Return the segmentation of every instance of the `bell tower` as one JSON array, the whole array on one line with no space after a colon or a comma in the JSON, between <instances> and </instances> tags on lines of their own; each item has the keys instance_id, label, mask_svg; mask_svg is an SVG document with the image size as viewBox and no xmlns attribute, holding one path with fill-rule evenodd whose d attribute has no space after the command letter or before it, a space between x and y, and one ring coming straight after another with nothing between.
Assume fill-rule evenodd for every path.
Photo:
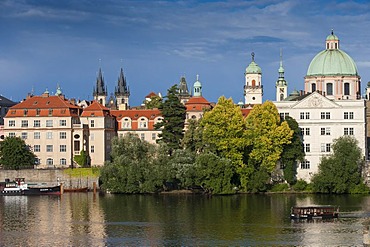
<instances>
[{"instance_id":1,"label":"bell tower","mask_svg":"<svg viewBox=\"0 0 370 247\"><path fill-rule=\"evenodd\" d=\"M286 97L287 99L287 92L288 88L287 87L287 83L284 77L284 71L282 59L282 50L280 50L280 66L278 71L279 75L278 79L276 82L276 101L283 101Z\"/></svg>"},{"instance_id":2,"label":"bell tower","mask_svg":"<svg viewBox=\"0 0 370 247\"><path fill-rule=\"evenodd\" d=\"M245 81L244 90L245 104L262 104L263 87L261 81L262 77L262 73L261 69L258 65L254 60L254 56L255 56L254 52L251 53L252 58L251 62L246 69L245 74Z\"/></svg>"}]
</instances>

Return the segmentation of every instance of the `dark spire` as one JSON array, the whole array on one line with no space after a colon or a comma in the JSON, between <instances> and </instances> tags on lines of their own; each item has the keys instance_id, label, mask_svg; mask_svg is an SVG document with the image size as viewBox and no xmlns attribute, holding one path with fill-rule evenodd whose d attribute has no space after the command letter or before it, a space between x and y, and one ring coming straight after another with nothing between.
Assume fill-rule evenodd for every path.
<instances>
[{"instance_id":1,"label":"dark spire","mask_svg":"<svg viewBox=\"0 0 370 247\"><path fill-rule=\"evenodd\" d=\"M180 80L179 89L179 95L182 96L190 96L188 89L187 83L185 77L186 76L182 76Z\"/></svg>"},{"instance_id":2,"label":"dark spire","mask_svg":"<svg viewBox=\"0 0 370 247\"><path fill-rule=\"evenodd\" d=\"M98 76L97 77L96 81L96 85L93 90L93 92L94 96L98 95L102 96L106 96L107 94L107 92L102 74L101 68L99 68Z\"/></svg>"},{"instance_id":3,"label":"dark spire","mask_svg":"<svg viewBox=\"0 0 370 247\"><path fill-rule=\"evenodd\" d=\"M121 68L119 77L117 83L117 87L115 89L115 95L117 96L130 95L130 93L129 89L127 85L126 79L124 75L123 69Z\"/></svg>"}]
</instances>

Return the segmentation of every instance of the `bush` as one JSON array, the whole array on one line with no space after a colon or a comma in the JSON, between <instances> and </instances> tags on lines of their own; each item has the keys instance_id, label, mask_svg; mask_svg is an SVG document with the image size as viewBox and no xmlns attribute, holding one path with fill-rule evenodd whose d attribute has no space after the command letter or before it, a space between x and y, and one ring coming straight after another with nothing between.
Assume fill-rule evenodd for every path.
<instances>
[{"instance_id":1,"label":"bush","mask_svg":"<svg viewBox=\"0 0 370 247\"><path fill-rule=\"evenodd\" d=\"M271 192L279 192L288 191L289 189L289 185L285 183L281 183L283 184L276 184L271 188Z\"/></svg>"},{"instance_id":2,"label":"bush","mask_svg":"<svg viewBox=\"0 0 370 247\"><path fill-rule=\"evenodd\" d=\"M309 188L308 184L309 185L307 182L301 179L297 181L296 184L293 185L293 189L296 191L304 191L309 189L308 186Z\"/></svg>"},{"instance_id":3,"label":"bush","mask_svg":"<svg viewBox=\"0 0 370 247\"><path fill-rule=\"evenodd\" d=\"M363 183L361 183L359 184L354 186L350 188L350 193L353 194L368 194L369 192L369 187Z\"/></svg>"}]
</instances>

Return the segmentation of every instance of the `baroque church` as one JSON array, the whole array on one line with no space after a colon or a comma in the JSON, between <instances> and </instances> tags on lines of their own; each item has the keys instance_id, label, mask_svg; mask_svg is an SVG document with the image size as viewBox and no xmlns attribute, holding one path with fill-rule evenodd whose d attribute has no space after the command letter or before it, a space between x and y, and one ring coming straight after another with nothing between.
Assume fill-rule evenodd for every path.
<instances>
[{"instance_id":1,"label":"baroque church","mask_svg":"<svg viewBox=\"0 0 370 247\"><path fill-rule=\"evenodd\" d=\"M291 94L287 95L288 89L288 84L284 76L284 70L282 60L282 54L280 54L280 65L278 71L278 79L275 84L276 90L276 98L273 102L276 106L282 119L288 116L292 117L298 122L303 139L305 155L305 159L297 168L297 179L311 180L312 175L318 172L318 166L322 157L330 154L332 150L331 146L334 140L344 135L349 135L356 138L363 154L364 159L368 161L366 115L366 100L361 97L361 79L354 61L347 53L340 49L340 41L333 31L326 37L324 49L315 56L310 63L304 78L304 91L293 90ZM262 100L261 68L256 63L252 54L252 61L248 66L245 73L246 78L244 87L245 105L261 104ZM366 92L370 93L370 89Z\"/></svg>"}]
</instances>

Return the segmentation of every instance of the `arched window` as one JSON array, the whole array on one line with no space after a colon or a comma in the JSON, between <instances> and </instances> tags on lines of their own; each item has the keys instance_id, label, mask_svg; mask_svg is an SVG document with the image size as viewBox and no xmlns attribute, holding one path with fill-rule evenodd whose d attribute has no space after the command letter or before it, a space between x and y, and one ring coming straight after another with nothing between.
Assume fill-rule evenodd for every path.
<instances>
[{"instance_id":1,"label":"arched window","mask_svg":"<svg viewBox=\"0 0 370 247\"><path fill-rule=\"evenodd\" d=\"M333 95L333 84L331 83L327 83L327 87L326 92L327 95Z\"/></svg>"},{"instance_id":2,"label":"arched window","mask_svg":"<svg viewBox=\"0 0 370 247\"><path fill-rule=\"evenodd\" d=\"M311 85L312 88L311 92L315 92L316 90L316 85L317 84L313 83Z\"/></svg>"},{"instance_id":3,"label":"arched window","mask_svg":"<svg viewBox=\"0 0 370 247\"><path fill-rule=\"evenodd\" d=\"M65 158L61 158L60 161L60 165L66 165L66 159Z\"/></svg>"},{"instance_id":4,"label":"arched window","mask_svg":"<svg viewBox=\"0 0 370 247\"><path fill-rule=\"evenodd\" d=\"M252 80L252 87L255 87L256 85L256 81L254 80Z\"/></svg>"},{"instance_id":5,"label":"arched window","mask_svg":"<svg viewBox=\"0 0 370 247\"><path fill-rule=\"evenodd\" d=\"M348 83L344 83L344 95L350 95L350 84Z\"/></svg>"},{"instance_id":6,"label":"arched window","mask_svg":"<svg viewBox=\"0 0 370 247\"><path fill-rule=\"evenodd\" d=\"M52 158L48 158L46 162L48 166L53 166L53 159Z\"/></svg>"},{"instance_id":7,"label":"arched window","mask_svg":"<svg viewBox=\"0 0 370 247\"><path fill-rule=\"evenodd\" d=\"M284 99L284 94L280 94L280 101L283 101Z\"/></svg>"}]
</instances>

